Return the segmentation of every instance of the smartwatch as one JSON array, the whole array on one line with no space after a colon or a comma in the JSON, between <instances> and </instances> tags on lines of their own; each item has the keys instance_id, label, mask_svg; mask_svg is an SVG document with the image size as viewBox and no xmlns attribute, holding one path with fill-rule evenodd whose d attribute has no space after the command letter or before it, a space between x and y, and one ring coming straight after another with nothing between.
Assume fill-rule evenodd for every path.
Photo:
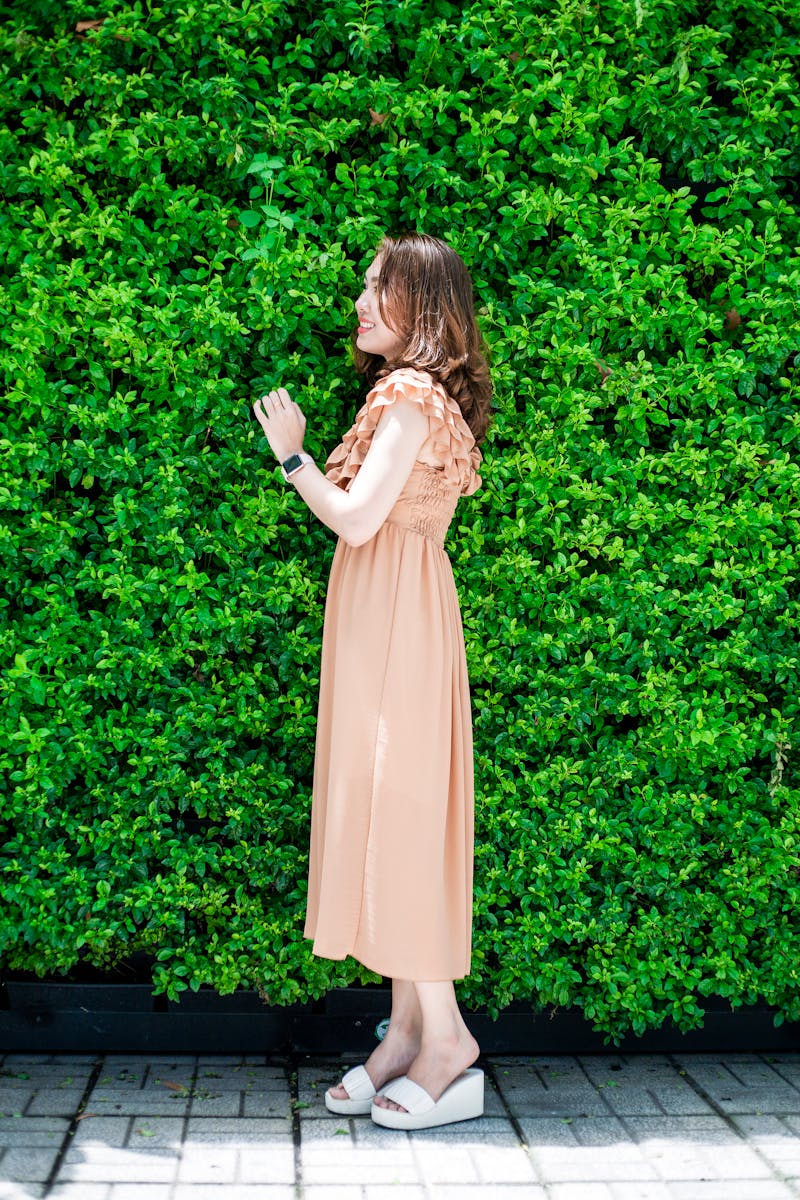
<instances>
[{"instance_id":1,"label":"smartwatch","mask_svg":"<svg viewBox=\"0 0 800 1200\"><path fill-rule=\"evenodd\" d=\"M304 452L299 452L291 456L282 462L281 467L281 471L284 479L287 480L299 471L306 464L313 461L312 456Z\"/></svg>"}]
</instances>

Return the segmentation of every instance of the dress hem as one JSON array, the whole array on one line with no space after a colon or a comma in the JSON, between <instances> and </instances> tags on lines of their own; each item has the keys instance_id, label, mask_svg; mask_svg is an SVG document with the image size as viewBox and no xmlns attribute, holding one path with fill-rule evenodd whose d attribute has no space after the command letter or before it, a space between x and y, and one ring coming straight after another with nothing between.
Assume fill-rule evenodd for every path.
<instances>
[{"instance_id":1,"label":"dress hem","mask_svg":"<svg viewBox=\"0 0 800 1200\"><path fill-rule=\"evenodd\" d=\"M324 958L330 961L343 961L349 957L353 958L368 970L372 971L384 978L409 980L413 982L456 982L468 977L470 973L470 964L463 974L450 974L433 976L429 975L423 976L406 972L398 972L372 965L361 958L351 951L338 955L327 954L312 946L312 953L317 957Z\"/></svg>"}]
</instances>

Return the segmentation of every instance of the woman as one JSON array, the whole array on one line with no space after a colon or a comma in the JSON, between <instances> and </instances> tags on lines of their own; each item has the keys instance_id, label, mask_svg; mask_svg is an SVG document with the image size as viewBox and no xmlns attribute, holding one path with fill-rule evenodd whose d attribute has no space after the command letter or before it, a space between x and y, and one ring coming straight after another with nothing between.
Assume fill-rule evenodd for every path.
<instances>
[{"instance_id":1,"label":"woman","mask_svg":"<svg viewBox=\"0 0 800 1200\"><path fill-rule=\"evenodd\" d=\"M374 1122L396 1128L422 1128L477 1116L483 1112L483 1073L472 1068L480 1052L459 1011L452 982L470 971L473 851L473 775L471 719L462 627L453 577L442 543L459 497L479 488L480 443L488 427L491 384L474 313L471 279L460 257L440 239L417 233L384 240L366 274L364 289L356 304L355 363L371 387L366 402L322 473L302 450L306 419L283 387L261 398L253 409L283 470L310 509L339 536L331 570L325 614L313 792L306 936L314 938L313 953L337 960L350 955L393 982L388 1033L363 1066L356 1067L325 1095L327 1108L338 1113L371 1113Z\"/></svg>"}]
</instances>

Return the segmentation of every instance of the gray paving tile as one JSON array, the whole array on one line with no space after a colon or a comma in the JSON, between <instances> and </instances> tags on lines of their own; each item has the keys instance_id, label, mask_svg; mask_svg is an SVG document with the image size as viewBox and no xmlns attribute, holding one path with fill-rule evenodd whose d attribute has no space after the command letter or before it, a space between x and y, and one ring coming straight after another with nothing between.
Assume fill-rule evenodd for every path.
<instances>
[{"instance_id":1,"label":"gray paving tile","mask_svg":"<svg viewBox=\"0 0 800 1200\"><path fill-rule=\"evenodd\" d=\"M778 1175L792 1178L800 1178L800 1136L788 1124L788 1119L762 1115L745 1115L732 1118L732 1122L746 1139L749 1146L766 1160Z\"/></svg>"},{"instance_id":2,"label":"gray paving tile","mask_svg":"<svg viewBox=\"0 0 800 1200\"><path fill-rule=\"evenodd\" d=\"M76 1111L81 1101L84 1089L65 1088L61 1089L42 1088L36 1092L26 1110L26 1115L35 1116L56 1116L71 1117Z\"/></svg>"},{"instance_id":3,"label":"gray paving tile","mask_svg":"<svg viewBox=\"0 0 800 1200\"><path fill-rule=\"evenodd\" d=\"M84 1086L91 1073L92 1064L87 1065L82 1063L72 1064L68 1062L38 1063L22 1063L10 1064L6 1061L0 1068L0 1081L6 1086L38 1086L43 1082L51 1087L64 1086Z\"/></svg>"},{"instance_id":4,"label":"gray paving tile","mask_svg":"<svg viewBox=\"0 0 800 1200\"><path fill-rule=\"evenodd\" d=\"M14 1118L0 1118L0 1147L41 1147L45 1148L55 1145L59 1146L69 1126L69 1120L65 1118L43 1117L30 1117Z\"/></svg>"},{"instance_id":5,"label":"gray paving tile","mask_svg":"<svg viewBox=\"0 0 800 1200\"><path fill-rule=\"evenodd\" d=\"M121 1073L136 1075L143 1079L152 1061L150 1058L134 1054L108 1054L103 1056L102 1068L104 1073L115 1075Z\"/></svg>"},{"instance_id":6,"label":"gray paving tile","mask_svg":"<svg viewBox=\"0 0 800 1200\"><path fill-rule=\"evenodd\" d=\"M759 1086L770 1086L787 1082L786 1076L792 1072L788 1064L784 1071L780 1071L778 1063L770 1063L765 1059L761 1059L755 1062L740 1062L734 1061L728 1064L728 1068L733 1076L745 1087Z\"/></svg>"},{"instance_id":7,"label":"gray paving tile","mask_svg":"<svg viewBox=\"0 0 800 1200\"><path fill-rule=\"evenodd\" d=\"M617 1183L611 1185L610 1194L613 1200L672 1200L673 1195L668 1184L661 1182L637 1183Z\"/></svg>"},{"instance_id":8,"label":"gray paving tile","mask_svg":"<svg viewBox=\"0 0 800 1200\"><path fill-rule=\"evenodd\" d=\"M741 1179L722 1182L702 1180L670 1184L670 1200L794 1200L796 1194L785 1184L777 1180L755 1180Z\"/></svg>"},{"instance_id":9,"label":"gray paving tile","mask_svg":"<svg viewBox=\"0 0 800 1200\"><path fill-rule=\"evenodd\" d=\"M527 1146L572 1146L580 1143L579 1131L583 1125L600 1118L577 1118L539 1117L531 1118L521 1117L518 1123Z\"/></svg>"},{"instance_id":10,"label":"gray paving tile","mask_svg":"<svg viewBox=\"0 0 800 1200\"><path fill-rule=\"evenodd\" d=\"M78 1124L72 1139L72 1147L79 1146L87 1143L104 1145L110 1147L121 1147L125 1145L131 1121L130 1117L125 1116L109 1117L92 1114L87 1109L87 1114Z\"/></svg>"},{"instance_id":11,"label":"gray paving tile","mask_svg":"<svg viewBox=\"0 0 800 1200\"><path fill-rule=\"evenodd\" d=\"M290 1124L287 1118L202 1118L193 1116L189 1118L186 1134L186 1142L201 1144L212 1142L223 1142L233 1145L247 1145L263 1142L267 1145L275 1144L275 1140L290 1138Z\"/></svg>"},{"instance_id":12,"label":"gray paving tile","mask_svg":"<svg viewBox=\"0 0 800 1200\"><path fill-rule=\"evenodd\" d=\"M438 1185L434 1193L436 1200L497 1200L498 1194L496 1184L479 1184L475 1185L455 1184L453 1185ZM518 1187L510 1185L503 1189L503 1198L509 1200L541 1200L546 1200L547 1194L544 1189L536 1185L525 1185ZM387 1198L394 1193L383 1193Z\"/></svg>"},{"instance_id":13,"label":"gray paving tile","mask_svg":"<svg viewBox=\"0 0 800 1200\"><path fill-rule=\"evenodd\" d=\"M226 1091L218 1093L207 1092L192 1095L191 1113L195 1117L237 1117L242 1114L242 1110L244 1106L244 1097L240 1091ZM288 1106L288 1101L284 1101L281 1105L273 1105L274 1115L282 1115L286 1113ZM263 1115L250 1112L245 1115Z\"/></svg>"},{"instance_id":14,"label":"gray paving tile","mask_svg":"<svg viewBox=\"0 0 800 1200\"><path fill-rule=\"evenodd\" d=\"M197 1055L157 1055L144 1057L143 1061L147 1062L151 1069L162 1074L174 1070L180 1070L185 1071L186 1067L193 1068L197 1065Z\"/></svg>"},{"instance_id":15,"label":"gray paving tile","mask_svg":"<svg viewBox=\"0 0 800 1200\"><path fill-rule=\"evenodd\" d=\"M471 1152L476 1166L480 1181L484 1183L507 1184L533 1183L538 1180L530 1155L520 1145L512 1146L482 1145Z\"/></svg>"},{"instance_id":16,"label":"gray paving tile","mask_svg":"<svg viewBox=\"0 0 800 1200\"><path fill-rule=\"evenodd\" d=\"M57 1184L49 1195L56 1200L109 1200L113 1185L102 1183L69 1183ZM144 1197L139 1197L139 1200L144 1200Z\"/></svg>"},{"instance_id":17,"label":"gray paving tile","mask_svg":"<svg viewBox=\"0 0 800 1200\"><path fill-rule=\"evenodd\" d=\"M154 1147L145 1152L130 1149L86 1145L70 1149L59 1173L59 1181L88 1182L172 1183L177 1175L178 1157L176 1152L166 1148Z\"/></svg>"},{"instance_id":18,"label":"gray paving tile","mask_svg":"<svg viewBox=\"0 0 800 1200\"><path fill-rule=\"evenodd\" d=\"M372 1185L366 1181L364 1188L364 1200L428 1200L430 1193L421 1185L393 1185L389 1194L383 1185ZM320 1200L324 1200L324 1194L320 1193ZM433 1195L439 1195L438 1191Z\"/></svg>"},{"instance_id":19,"label":"gray paving tile","mask_svg":"<svg viewBox=\"0 0 800 1200\"><path fill-rule=\"evenodd\" d=\"M651 1093L662 1110L667 1116L696 1115L703 1115L714 1111L712 1107L699 1095L692 1088L685 1084L676 1084L676 1086L653 1089Z\"/></svg>"},{"instance_id":20,"label":"gray paving tile","mask_svg":"<svg viewBox=\"0 0 800 1200\"><path fill-rule=\"evenodd\" d=\"M303 1200L364 1200L364 1193L360 1184L345 1184L343 1185L306 1185L303 1189ZM379 1195L376 1200L386 1200L385 1188L379 1184ZM399 1187L398 1192L405 1192L405 1188ZM393 1188L392 1195L392 1200L394 1200L395 1193ZM424 1194L423 1189L419 1188Z\"/></svg>"},{"instance_id":21,"label":"gray paving tile","mask_svg":"<svg viewBox=\"0 0 800 1200\"><path fill-rule=\"evenodd\" d=\"M242 1100L242 1115L246 1117L277 1117L286 1116L290 1111L290 1097L276 1091L263 1091L243 1095ZM194 1109L194 1112L201 1112L199 1106Z\"/></svg>"},{"instance_id":22,"label":"gray paving tile","mask_svg":"<svg viewBox=\"0 0 800 1200\"><path fill-rule=\"evenodd\" d=\"M568 1058L560 1062L552 1059L542 1063L505 1067L495 1072L496 1084L514 1116L543 1116L597 1113L607 1114L608 1109L600 1094L588 1079L575 1059Z\"/></svg>"},{"instance_id":23,"label":"gray paving tile","mask_svg":"<svg viewBox=\"0 0 800 1200\"><path fill-rule=\"evenodd\" d=\"M482 1117L475 1119L423 1130L411 1131L407 1134L415 1144L429 1142L448 1144L461 1143L472 1146L512 1144L517 1142L510 1122L504 1118Z\"/></svg>"},{"instance_id":24,"label":"gray paving tile","mask_svg":"<svg viewBox=\"0 0 800 1200\"><path fill-rule=\"evenodd\" d=\"M324 1165L325 1163L346 1164L352 1161L359 1161L365 1168L374 1163L413 1166L417 1159L408 1136L402 1136L392 1141L387 1140L384 1144L356 1143L347 1138L341 1138L336 1142L321 1143L303 1147L301 1153L302 1167Z\"/></svg>"},{"instance_id":25,"label":"gray paving tile","mask_svg":"<svg viewBox=\"0 0 800 1200\"><path fill-rule=\"evenodd\" d=\"M324 1095L328 1088L335 1085L341 1078L347 1068L327 1068L301 1067L298 1071L298 1099L300 1103L318 1107L325 1111L324 1104Z\"/></svg>"},{"instance_id":26,"label":"gray paving tile","mask_svg":"<svg viewBox=\"0 0 800 1200\"><path fill-rule=\"evenodd\" d=\"M300 1126L300 1136L302 1148L322 1143L337 1142L344 1137L359 1136L379 1130L368 1117L349 1118L343 1115L328 1114L324 1117L314 1118L310 1116L302 1120ZM382 1134L391 1136L392 1131L382 1130Z\"/></svg>"},{"instance_id":27,"label":"gray paving tile","mask_svg":"<svg viewBox=\"0 0 800 1200\"><path fill-rule=\"evenodd\" d=\"M6 1150L3 1155L0 1170L7 1181L16 1183L39 1182L43 1183L48 1179L60 1147L55 1145L50 1148L25 1146Z\"/></svg>"},{"instance_id":28,"label":"gray paving tile","mask_svg":"<svg viewBox=\"0 0 800 1200\"><path fill-rule=\"evenodd\" d=\"M673 1116L649 1117L631 1116L626 1119L626 1125L638 1142L645 1142L652 1139L667 1140L671 1142L698 1142L704 1144L728 1144L741 1145L741 1140L736 1131L724 1118L711 1114L694 1116Z\"/></svg>"},{"instance_id":29,"label":"gray paving tile","mask_svg":"<svg viewBox=\"0 0 800 1200\"><path fill-rule=\"evenodd\" d=\"M171 1184L116 1183L110 1186L109 1200L170 1200L173 1195L173 1189ZM85 1187L88 1185L81 1183L78 1187ZM76 1200L80 1200L80 1196L76 1196Z\"/></svg>"},{"instance_id":30,"label":"gray paving tile","mask_svg":"<svg viewBox=\"0 0 800 1200\"><path fill-rule=\"evenodd\" d=\"M100 1060L101 1056L97 1054L74 1054L66 1053L64 1054L57 1054L50 1056L50 1062L56 1065L88 1066L90 1068Z\"/></svg>"},{"instance_id":31,"label":"gray paving tile","mask_svg":"<svg viewBox=\"0 0 800 1200\"><path fill-rule=\"evenodd\" d=\"M241 1184L291 1184L295 1178L295 1156L293 1146L283 1143L269 1147L263 1145L239 1150L237 1178Z\"/></svg>"},{"instance_id":32,"label":"gray paving tile","mask_svg":"<svg viewBox=\"0 0 800 1200\"><path fill-rule=\"evenodd\" d=\"M172 1200L173 1192L173 1183L113 1183L110 1189L109 1200ZM86 1188L86 1183L79 1183L79 1187Z\"/></svg>"},{"instance_id":33,"label":"gray paving tile","mask_svg":"<svg viewBox=\"0 0 800 1200\"><path fill-rule=\"evenodd\" d=\"M237 1066L241 1066L245 1061L245 1056L241 1055L223 1055L198 1055L196 1061L198 1068L210 1068L216 1070L226 1067Z\"/></svg>"},{"instance_id":34,"label":"gray paving tile","mask_svg":"<svg viewBox=\"0 0 800 1200\"><path fill-rule=\"evenodd\" d=\"M27 1064L47 1064L55 1061L51 1055L45 1054L7 1054L2 1057L2 1066L17 1066Z\"/></svg>"},{"instance_id":35,"label":"gray paving tile","mask_svg":"<svg viewBox=\"0 0 800 1200\"><path fill-rule=\"evenodd\" d=\"M762 1145L777 1142L797 1141L800 1134L800 1117L784 1116L779 1117L768 1114L744 1114L731 1116L728 1121L752 1144Z\"/></svg>"},{"instance_id":36,"label":"gray paving tile","mask_svg":"<svg viewBox=\"0 0 800 1200\"><path fill-rule=\"evenodd\" d=\"M800 1080L800 1054L794 1055L783 1054L779 1057L764 1056L764 1061L781 1075L797 1085Z\"/></svg>"},{"instance_id":37,"label":"gray paving tile","mask_svg":"<svg viewBox=\"0 0 800 1200\"><path fill-rule=\"evenodd\" d=\"M770 1178L772 1173L768 1165L750 1147L743 1144L705 1145L670 1139L651 1138L643 1145L649 1161L663 1180L670 1182L680 1182L694 1180L724 1180L734 1182L741 1180L761 1180Z\"/></svg>"},{"instance_id":38,"label":"gray paving tile","mask_svg":"<svg viewBox=\"0 0 800 1200\"><path fill-rule=\"evenodd\" d=\"M677 1076L674 1068L663 1056L642 1056L642 1060L616 1057L581 1058L580 1065L612 1111L620 1115L656 1115L662 1112L705 1112L708 1106L697 1095L686 1080Z\"/></svg>"},{"instance_id":39,"label":"gray paving tile","mask_svg":"<svg viewBox=\"0 0 800 1200\"><path fill-rule=\"evenodd\" d=\"M238 1185L208 1185L204 1186L192 1183L179 1185L170 1193L170 1200L295 1200L295 1189L293 1185L258 1185L254 1186ZM131 1196L129 1200L141 1200L138 1196ZM119 1200L115 1192L111 1200Z\"/></svg>"},{"instance_id":40,"label":"gray paving tile","mask_svg":"<svg viewBox=\"0 0 800 1200\"><path fill-rule=\"evenodd\" d=\"M237 1182L238 1152L236 1147L220 1144L185 1146L179 1166L177 1178L180 1183L209 1184L233 1184Z\"/></svg>"},{"instance_id":41,"label":"gray paving tile","mask_svg":"<svg viewBox=\"0 0 800 1200\"><path fill-rule=\"evenodd\" d=\"M598 1146L602 1147L611 1145L624 1148L634 1145L634 1141L628 1132L626 1126L618 1117L597 1117L570 1122L569 1127L575 1138L577 1144L583 1146Z\"/></svg>"},{"instance_id":42,"label":"gray paving tile","mask_svg":"<svg viewBox=\"0 0 800 1200\"><path fill-rule=\"evenodd\" d=\"M765 1112L775 1114L800 1114L800 1091L785 1080L775 1071L765 1068L763 1064L753 1060L739 1061L727 1059L723 1060L695 1062L685 1066L688 1077L695 1080L721 1109L727 1113L743 1114Z\"/></svg>"},{"instance_id":43,"label":"gray paving tile","mask_svg":"<svg viewBox=\"0 0 800 1200\"><path fill-rule=\"evenodd\" d=\"M619 1146L575 1146L567 1148L549 1147L531 1147L530 1154L540 1178L545 1183L579 1182L584 1183L610 1183L618 1181L650 1181L658 1179L657 1173L645 1155L632 1143Z\"/></svg>"},{"instance_id":44,"label":"gray paving tile","mask_svg":"<svg viewBox=\"0 0 800 1200\"><path fill-rule=\"evenodd\" d=\"M45 1184L27 1182L23 1184L10 1181L4 1181L0 1179L0 1200L34 1200L45 1195Z\"/></svg>"},{"instance_id":45,"label":"gray paving tile","mask_svg":"<svg viewBox=\"0 0 800 1200\"><path fill-rule=\"evenodd\" d=\"M731 1063L761 1062L763 1057L759 1052L743 1051L735 1051L700 1053L691 1053L679 1051L670 1055L669 1059L684 1065L690 1064L703 1066L708 1065L718 1065L723 1061Z\"/></svg>"},{"instance_id":46,"label":"gray paving tile","mask_svg":"<svg viewBox=\"0 0 800 1200\"><path fill-rule=\"evenodd\" d=\"M423 1181L433 1187L440 1184L471 1183L481 1182L474 1158L467 1147L458 1143L450 1145L419 1141L414 1144L414 1157Z\"/></svg>"},{"instance_id":47,"label":"gray paving tile","mask_svg":"<svg viewBox=\"0 0 800 1200\"><path fill-rule=\"evenodd\" d=\"M363 1170L355 1160L339 1164L303 1165L303 1180L307 1185L337 1184L360 1184L363 1180ZM388 1164L370 1166L370 1184L387 1187L402 1184L418 1184L418 1175L414 1166Z\"/></svg>"},{"instance_id":48,"label":"gray paving tile","mask_svg":"<svg viewBox=\"0 0 800 1200\"><path fill-rule=\"evenodd\" d=\"M133 1149L146 1151L158 1147L166 1147L177 1151L181 1145L185 1122L182 1118L142 1115L132 1118L126 1145Z\"/></svg>"},{"instance_id":49,"label":"gray paving tile","mask_svg":"<svg viewBox=\"0 0 800 1200\"><path fill-rule=\"evenodd\" d=\"M198 1067L195 1085L196 1090L208 1089L213 1093L227 1091L254 1092L269 1091L288 1095L288 1082L285 1071L266 1067L243 1064L214 1067L211 1063Z\"/></svg>"},{"instance_id":50,"label":"gray paving tile","mask_svg":"<svg viewBox=\"0 0 800 1200\"><path fill-rule=\"evenodd\" d=\"M562 1183L552 1185L548 1190L548 1196L553 1200L616 1200L616 1194L612 1190L610 1185L603 1183ZM629 1186L637 1189L634 1200L643 1200L645 1192L638 1190L651 1186L641 1181Z\"/></svg>"},{"instance_id":51,"label":"gray paving tile","mask_svg":"<svg viewBox=\"0 0 800 1200\"><path fill-rule=\"evenodd\" d=\"M87 1103L87 1109L110 1116L121 1115L133 1115L145 1113L155 1115L172 1116L187 1112L191 1099L191 1091L175 1090L163 1087L148 1088L132 1087L124 1090L108 1088L102 1090L94 1089Z\"/></svg>"},{"instance_id":52,"label":"gray paving tile","mask_svg":"<svg viewBox=\"0 0 800 1200\"><path fill-rule=\"evenodd\" d=\"M16 1114L24 1114L36 1095L36 1090L29 1085L25 1087L8 1087L0 1084L0 1113L5 1117L12 1117Z\"/></svg>"}]
</instances>

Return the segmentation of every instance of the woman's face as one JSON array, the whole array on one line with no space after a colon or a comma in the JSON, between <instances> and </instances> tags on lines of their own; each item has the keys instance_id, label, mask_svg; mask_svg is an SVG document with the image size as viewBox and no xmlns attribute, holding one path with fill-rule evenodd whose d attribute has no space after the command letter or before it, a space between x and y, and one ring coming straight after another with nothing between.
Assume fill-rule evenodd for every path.
<instances>
[{"instance_id":1,"label":"woman's face","mask_svg":"<svg viewBox=\"0 0 800 1200\"><path fill-rule=\"evenodd\" d=\"M376 257L367 270L362 293L356 302L356 309L359 321L356 345L362 352L381 356L387 359L394 357L402 348L402 341L398 334L384 321L380 313L378 303L378 279L380 268L380 257Z\"/></svg>"}]
</instances>

